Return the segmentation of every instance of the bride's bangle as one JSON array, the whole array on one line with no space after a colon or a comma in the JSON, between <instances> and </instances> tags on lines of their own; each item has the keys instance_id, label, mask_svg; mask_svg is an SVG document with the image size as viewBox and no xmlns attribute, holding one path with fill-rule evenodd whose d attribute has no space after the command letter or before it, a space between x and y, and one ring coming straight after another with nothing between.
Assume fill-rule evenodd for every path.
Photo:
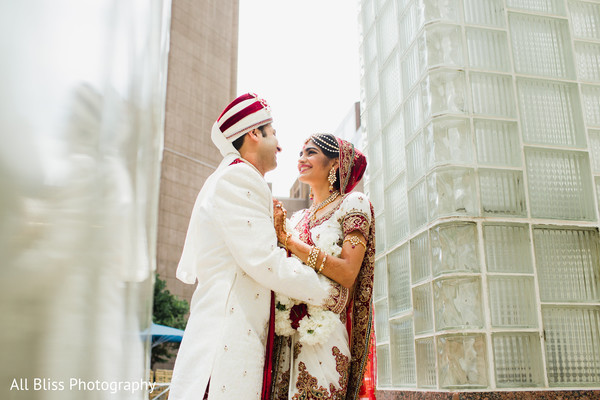
<instances>
[{"instance_id":1,"label":"bride's bangle","mask_svg":"<svg viewBox=\"0 0 600 400\"><path fill-rule=\"evenodd\" d=\"M319 268L318 267L317 273L321 273L325 265L325 262L327 258L327 254L324 254L324 256Z\"/></svg>"},{"instance_id":2,"label":"bride's bangle","mask_svg":"<svg viewBox=\"0 0 600 400\"><path fill-rule=\"evenodd\" d=\"M316 271L317 268L316 264L318 256L320 252L319 248L315 246L312 246L306 264L314 270Z\"/></svg>"}]
</instances>

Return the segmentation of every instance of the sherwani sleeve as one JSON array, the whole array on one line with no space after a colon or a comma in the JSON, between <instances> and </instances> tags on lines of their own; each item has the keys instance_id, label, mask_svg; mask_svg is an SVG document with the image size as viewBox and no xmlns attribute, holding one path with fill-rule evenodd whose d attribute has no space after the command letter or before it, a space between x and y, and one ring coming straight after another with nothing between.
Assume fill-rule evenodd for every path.
<instances>
[{"instance_id":1,"label":"sherwani sleeve","mask_svg":"<svg viewBox=\"0 0 600 400\"><path fill-rule=\"evenodd\" d=\"M215 224L240 268L262 285L272 290L306 303L333 309L339 308L341 303L345 303L347 294L341 286L319 275L313 270L296 259L288 256L285 251L277 246L277 239L272 218L272 202L271 193L263 178L248 166L240 164L228 167L216 185L215 195L211 202Z\"/></svg>"}]
</instances>

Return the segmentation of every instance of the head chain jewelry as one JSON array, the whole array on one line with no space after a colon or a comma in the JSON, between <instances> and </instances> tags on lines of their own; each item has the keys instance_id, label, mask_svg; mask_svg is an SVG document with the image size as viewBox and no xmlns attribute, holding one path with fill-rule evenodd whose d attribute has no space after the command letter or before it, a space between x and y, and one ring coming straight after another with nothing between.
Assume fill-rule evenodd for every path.
<instances>
[{"instance_id":1,"label":"head chain jewelry","mask_svg":"<svg viewBox=\"0 0 600 400\"><path fill-rule=\"evenodd\" d=\"M329 151L330 152L335 153L339 153L339 146L335 147L333 144L329 143L323 138L318 134L311 136L312 140L316 142L319 146L319 147L323 147Z\"/></svg>"}]
</instances>

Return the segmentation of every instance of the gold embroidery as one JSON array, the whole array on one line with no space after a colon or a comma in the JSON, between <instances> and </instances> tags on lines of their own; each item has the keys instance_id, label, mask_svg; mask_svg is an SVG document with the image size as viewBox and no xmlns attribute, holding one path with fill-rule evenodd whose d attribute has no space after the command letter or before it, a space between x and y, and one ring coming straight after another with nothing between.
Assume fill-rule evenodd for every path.
<instances>
[{"instance_id":1,"label":"gold embroidery","mask_svg":"<svg viewBox=\"0 0 600 400\"><path fill-rule=\"evenodd\" d=\"M293 358L296 359L297 359L301 351L302 347L302 343L298 342L296 342L294 346Z\"/></svg>"},{"instance_id":2,"label":"gold embroidery","mask_svg":"<svg viewBox=\"0 0 600 400\"><path fill-rule=\"evenodd\" d=\"M298 379L296 383L296 388L298 391L292 398L292 400L344 400L348 384L348 375L350 363L349 358L340 351L335 345L332 349L332 354L335 358L336 364L336 370L340 376L338 380L339 389L332 383L329 384L329 389L318 385L318 379L312 376L307 370L304 362L299 362L299 372Z\"/></svg>"}]
</instances>

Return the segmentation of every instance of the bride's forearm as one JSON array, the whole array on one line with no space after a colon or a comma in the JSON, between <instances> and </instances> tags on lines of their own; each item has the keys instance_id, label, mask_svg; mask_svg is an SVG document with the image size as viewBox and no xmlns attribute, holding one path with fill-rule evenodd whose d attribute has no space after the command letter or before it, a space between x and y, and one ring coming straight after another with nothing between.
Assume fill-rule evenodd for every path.
<instances>
[{"instance_id":1,"label":"bride's forearm","mask_svg":"<svg viewBox=\"0 0 600 400\"><path fill-rule=\"evenodd\" d=\"M357 275L365 252L360 250L356 251L347 248L343 248L341 258L330 255L325 259L325 253L320 251L314 265L309 265L308 260L313 247L293 237L290 237L287 242L287 249L300 259L304 263L312 267L317 271L347 288L351 289L354 284Z\"/></svg>"}]
</instances>

